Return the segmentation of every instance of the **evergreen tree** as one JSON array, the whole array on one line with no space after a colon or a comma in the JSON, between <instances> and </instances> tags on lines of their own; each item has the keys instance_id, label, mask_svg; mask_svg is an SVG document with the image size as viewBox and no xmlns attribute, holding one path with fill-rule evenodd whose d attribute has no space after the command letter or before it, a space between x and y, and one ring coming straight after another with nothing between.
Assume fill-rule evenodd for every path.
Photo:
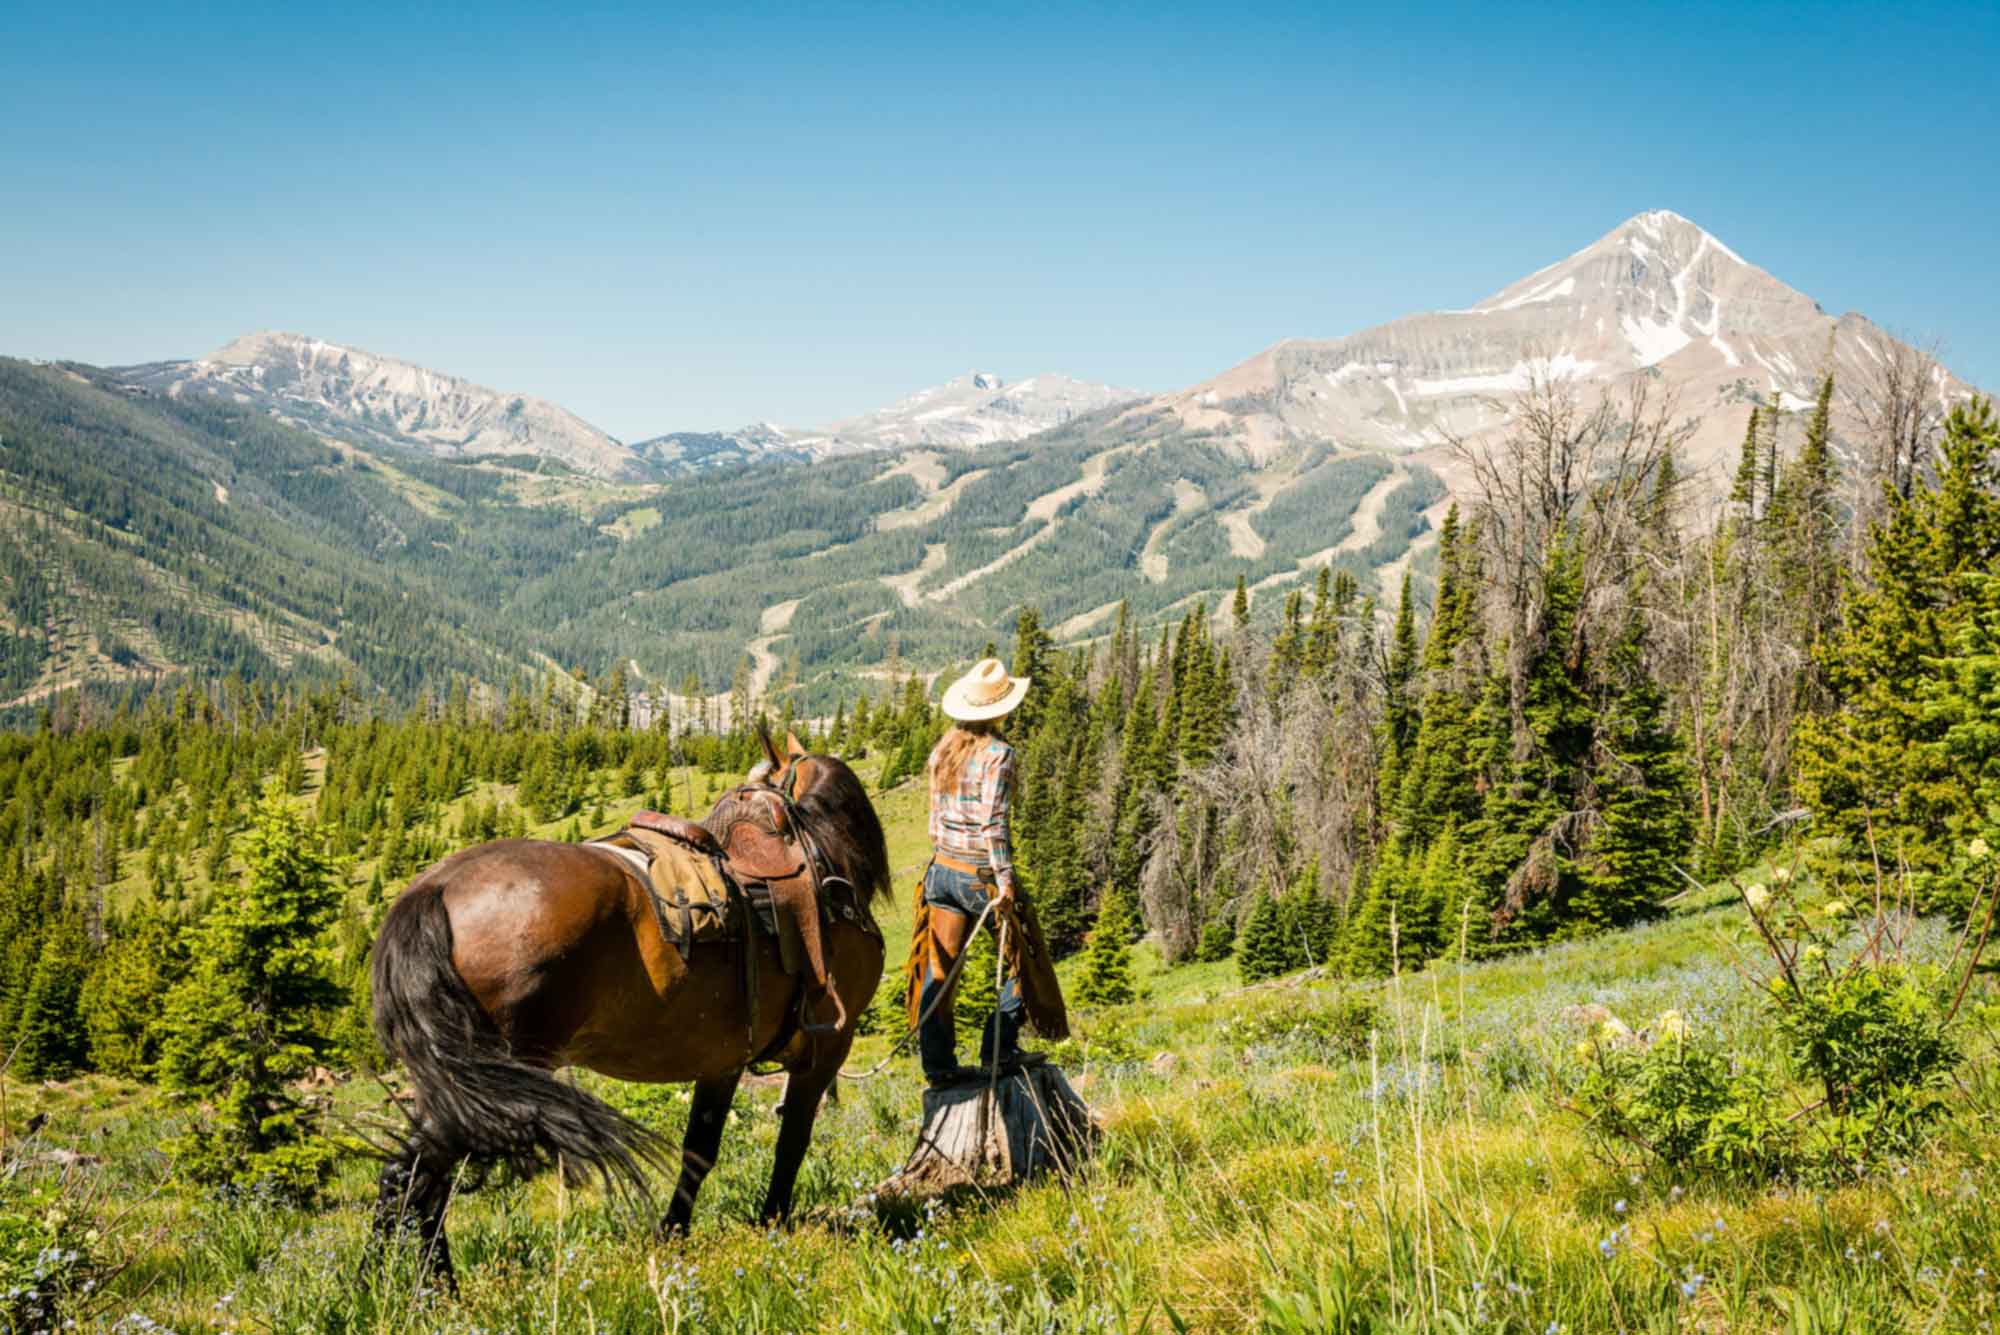
<instances>
[{"instance_id":1,"label":"evergreen tree","mask_svg":"<svg viewBox=\"0 0 2000 1335\"><path fill-rule=\"evenodd\" d=\"M1412 685L1419 665L1410 575L1405 571L1392 636L1390 656L1383 686L1383 732L1381 774L1386 807L1400 789L1404 768L1420 722L1420 713Z\"/></svg>"},{"instance_id":2,"label":"evergreen tree","mask_svg":"<svg viewBox=\"0 0 2000 1335\"><path fill-rule=\"evenodd\" d=\"M1084 950L1074 992L1080 1004L1093 1007L1120 1005L1130 1002L1136 996L1131 949L1134 924L1124 896L1115 894L1108 897Z\"/></svg>"},{"instance_id":3,"label":"evergreen tree","mask_svg":"<svg viewBox=\"0 0 2000 1335\"><path fill-rule=\"evenodd\" d=\"M997 1006L996 972L998 957L996 937L991 930L982 929L967 942L965 964L960 972L954 1000L954 1026L960 1045L977 1048Z\"/></svg>"},{"instance_id":4,"label":"evergreen tree","mask_svg":"<svg viewBox=\"0 0 2000 1335\"><path fill-rule=\"evenodd\" d=\"M1266 885L1253 896L1253 903L1236 943L1236 954L1239 976L1247 985L1286 973L1289 955L1285 948L1280 909L1277 901Z\"/></svg>"},{"instance_id":5,"label":"evergreen tree","mask_svg":"<svg viewBox=\"0 0 2000 1335\"><path fill-rule=\"evenodd\" d=\"M1409 963L1410 957L1402 943L1402 916L1408 900L1412 899L1413 878L1408 859L1402 849L1393 843L1385 847L1369 876L1359 902L1350 916L1342 940L1342 962L1347 973L1359 977L1387 977L1400 962Z\"/></svg>"},{"instance_id":6,"label":"evergreen tree","mask_svg":"<svg viewBox=\"0 0 2000 1335\"><path fill-rule=\"evenodd\" d=\"M268 794L255 810L244 850L248 871L239 890L220 894L191 937L189 975L167 994L160 1070L168 1087L203 1098L215 1111L175 1147L196 1181L265 1184L299 1196L314 1195L331 1170L336 1151L310 1125L290 1086L326 1053L323 1021L342 998L330 976L325 932L339 911L342 896L320 838L278 794Z\"/></svg>"},{"instance_id":7,"label":"evergreen tree","mask_svg":"<svg viewBox=\"0 0 2000 1335\"><path fill-rule=\"evenodd\" d=\"M149 1079L159 1055L161 1000L180 978L185 965L185 951L176 925L165 918L153 904L142 902L122 929L116 932L85 983L81 1005L89 1030L90 1064L98 1071L130 1078Z\"/></svg>"},{"instance_id":8,"label":"evergreen tree","mask_svg":"<svg viewBox=\"0 0 2000 1335\"><path fill-rule=\"evenodd\" d=\"M87 970L85 958L88 947L80 917L73 912L64 912L42 936L40 953L26 989L15 1027L13 1061L20 1075L31 1080L64 1079L84 1068L89 1058L89 1035L81 1005Z\"/></svg>"},{"instance_id":9,"label":"evergreen tree","mask_svg":"<svg viewBox=\"0 0 2000 1335\"><path fill-rule=\"evenodd\" d=\"M1678 890L1681 877L1675 868L1685 856L1693 835L1689 776L1680 741L1668 725L1666 694L1647 672L1642 659L1643 629L1635 622L1614 657L1627 682L1608 709L1598 732L1603 761L1598 767L1600 828L1592 839L1566 929L1573 931L1626 926L1664 912L1664 901Z\"/></svg>"},{"instance_id":10,"label":"evergreen tree","mask_svg":"<svg viewBox=\"0 0 2000 1335\"><path fill-rule=\"evenodd\" d=\"M1977 578L2000 566L2000 427L1989 401L1981 399L1955 407L1947 421L1936 483L1914 487L1908 498L1892 491L1885 495L1886 518L1871 531L1863 578L1846 600L1839 625L1824 646L1822 659L1832 700L1829 710L1801 721L1798 744L1798 791L1820 820L1816 828L1841 837L1852 856L1910 868L1922 879L1941 868L1954 831L1970 821L1977 799L1943 743L1949 720L1927 705L1974 619Z\"/></svg>"}]
</instances>

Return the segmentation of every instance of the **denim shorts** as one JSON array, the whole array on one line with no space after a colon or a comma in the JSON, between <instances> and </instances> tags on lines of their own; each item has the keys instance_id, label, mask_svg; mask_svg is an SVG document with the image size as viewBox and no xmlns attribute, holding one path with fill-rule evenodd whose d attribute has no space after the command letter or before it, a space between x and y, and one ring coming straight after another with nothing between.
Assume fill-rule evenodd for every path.
<instances>
[{"instance_id":1,"label":"denim shorts","mask_svg":"<svg viewBox=\"0 0 2000 1335\"><path fill-rule=\"evenodd\" d=\"M984 912L991 894L989 881L934 862L927 869L924 884L924 903L943 908L975 918Z\"/></svg>"}]
</instances>

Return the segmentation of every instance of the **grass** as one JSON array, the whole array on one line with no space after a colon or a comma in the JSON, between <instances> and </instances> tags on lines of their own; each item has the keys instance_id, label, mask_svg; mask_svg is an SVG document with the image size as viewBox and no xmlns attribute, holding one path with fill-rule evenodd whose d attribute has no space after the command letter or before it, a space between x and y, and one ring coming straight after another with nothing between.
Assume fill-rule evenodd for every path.
<instances>
[{"instance_id":1,"label":"grass","mask_svg":"<svg viewBox=\"0 0 2000 1335\"><path fill-rule=\"evenodd\" d=\"M778 1084L746 1084L686 1242L663 1243L621 1204L547 1179L468 1194L454 1205L451 1228L464 1291L456 1301L425 1291L407 1254L373 1266L364 1257L369 1164L345 1167L328 1208L308 1213L254 1201L207 1201L178 1184L157 1146L187 1115L142 1086L98 1080L6 1091L5 1124L47 1112L38 1147L68 1146L100 1161L66 1168L45 1159L19 1169L17 1187L67 1174L97 1196L107 1251L131 1258L90 1317L101 1329L324 1332L735 1331L1970 1331L1990 1329L2000 1311L2000 1239L1988 1201L2000 1139L1990 1031L1975 1023L1952 1118L1919 1155L1838 1186L1723 1187L1664 1179L1594 1156L1548 1080L1569 1059L1589 1006L1607 1007L1636 1028L1670 1007L1747 1054L1771 1049L1775 1036L1735 961L1748 947L1741 911L1708 894L1649 927L1470 966L1450 964L1370 985L1302 980L1244 991L1227 964L1168 968L1142 947L1140 1003L1081 1016L1068 1073L1104 1123L1100 1151L1072 1183L1044 1183L928 1218L916 1232L884 1230L867 1207L867 1188L892 1173L913 1142L920 1091L907 1057L824 1110L799 1186L797 1227L765 1232L753 1221L773 1154ZM911 785L882 797L902 900L923 859L921 794ZM1376 1007L1372 1033L1342 1048L1298 1037L1289 1020L1358 996ZM595 1083L631 1111L677 1137L687 1106L682 1089ZM335 1093L344 1112L377 1105L379 1092L358 1081ZM1924 957L1950 952L1942 929L1921 925L1911 949ZM892 960L906 939L906 901L889 924ZM870 1065L889 1040L869 1038L849 1065Z\"/></svg>"}]
</instances>

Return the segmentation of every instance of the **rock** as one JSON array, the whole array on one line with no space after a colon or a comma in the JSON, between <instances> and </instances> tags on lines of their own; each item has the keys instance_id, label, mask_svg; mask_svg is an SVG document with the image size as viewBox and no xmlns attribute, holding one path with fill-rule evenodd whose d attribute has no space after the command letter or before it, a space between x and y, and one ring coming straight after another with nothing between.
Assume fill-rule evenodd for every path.
<instances>
[{"instance_id":1,"label":"rock","mask_svg":"<svg viewBox=\"0 0 2000 1335\"><path fill-rule=\"evenodd\" d=\"M1154 1074L1164 1076L1169 1075L1178 1068L1179 1060L1175 1053L1161 1051L1149 1063L1149 1070Z\"/></svg>"},{"instance_id":2,"label":"rock","mask_svg":"<svg viewBox=\"0 0 2000 1335\"><path fill-rule=\"evenodd\" d=\"M1564 1007L1556 1014L1558 1023L1574 1027L1594 1029L1618 1017L1608 1008L1597 1003L1583 1003Z\"/></svg>"}]
</instances>

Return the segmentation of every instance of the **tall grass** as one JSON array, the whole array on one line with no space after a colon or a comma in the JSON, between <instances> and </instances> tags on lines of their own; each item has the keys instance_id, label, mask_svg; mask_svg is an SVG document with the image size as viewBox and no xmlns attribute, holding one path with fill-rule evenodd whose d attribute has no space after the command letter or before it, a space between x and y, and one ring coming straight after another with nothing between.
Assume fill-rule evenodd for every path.
<instances>
[{"instance_id":1,"label":"tall grass","mask_svg":"<svg viewBox=\"0 0 2000 1335\"><path fill-rule=\"evenodd\" d=\"M455 1300L429 1290L407 1250L370 1258L365 1235L369 1164L344 1168L330 1209L308 1214L256 1199L205 1199L182 1185L156 1150L186 1114L139 1088L95 1081L8 1091L9 1120L50 1114L35 1140L11 1140L2 1213L29 1190L88 1176L100 1220L128 1210L98 1250L130 1264L83 1313L79 1329L302 1332L973 1331L1967 1331L1990 1329L2000 1305L2000 1243L1990 1215L1997 1132L1990 983L1975 983L1967 1064L1945 1125L1919 1152L1839 1185L1743 1187L1672 1179L1594 1155L1554 1082L1594 1006L1637 1026L1670 1007L1743 1054L1770 1053L1778 1042L1735 962L1745 947L1740 912L1697 910L1636 931L1487 963L1445 965L1369 987L1312 983L1236 992L1216 969L1146 973L1152 999L1082 1018L1069 1069L1106 1131L1098 1155L1069 1183L1046 1182L888 1228L867 1207L868 1187L894 1171L914 1135L919 1090L906 1062L825 1109L798 1191L802 1219L789 1231L752 1226L775 1142L777 1086L745 1088L687 1241L665 1243L616 1205L547 1181L486 1189L454 1203L451 1229L463 1290ZM628 1109L677 1135L687 1106L679 1091L605 1085ZM1908 945L1914 956L1948 955L1950 935L1925 924ZM40 1154L59 1144L101 1159L63 1168Z\"/></svg>"}]
</instances>

